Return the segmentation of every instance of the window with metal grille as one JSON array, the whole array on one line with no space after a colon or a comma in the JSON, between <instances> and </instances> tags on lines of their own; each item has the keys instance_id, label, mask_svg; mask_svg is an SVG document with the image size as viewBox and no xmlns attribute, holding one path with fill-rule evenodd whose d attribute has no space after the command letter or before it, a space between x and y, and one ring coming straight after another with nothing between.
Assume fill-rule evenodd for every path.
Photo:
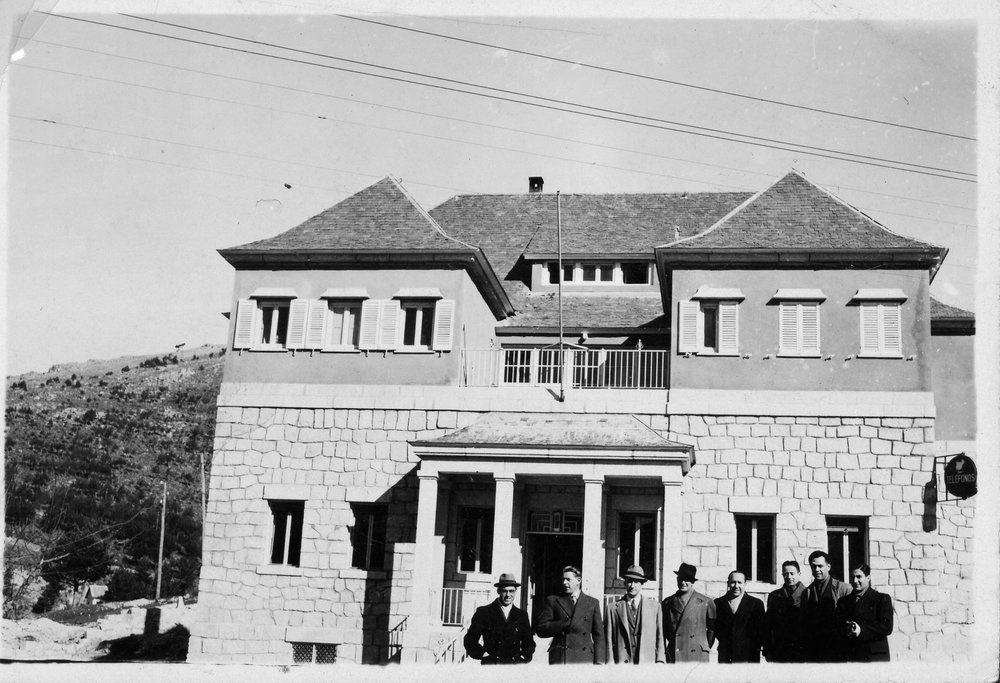
<instances>
[{"instance_id":1,"label":"window with metal grille","mask_svg":"<svg viewBox=\"0 0 1000 683\"><path fill-rule=\"evenodd\" d=\"M319 643L292 643L293 657L294 664L335 664L337 657L337 645L333 644Z\"/></svg>"},{"instance_id":2,"label":"window with metal grille","mask_svg":"<svg viewBox=\"0 0 1000 683\"><path fill-rule=\"evenodd\" d=\"M352 567L369 570L380 570L385 568L385 557L387 514L387 506L383 504L352 504L352 509L355 519L355 524L351 531L352 555Z\"/></svg>"},{"instance_id":3,"label":"window with metal grille","mask_svg":"<svg viewBox=\"0 0 1000 683\"><path fill-rule=\"evenodd\" d=\"M774 542L775 538L775 517L771 515L735 515L737 536L736 541L736 570L744 574L748 581L752 580L771 583L775 582Z\"/></svg>"},{"instance_id":4,"label":"window with metal grille","mask_svg":"<svg viewBox=\"0 0 1000 683\"><path fill-rule=\"evenodd\" d=\"M861 517L835 517L829 516L827 520L827 529L828 551L831 567L831 576L845 582L851 569L859 564L868 562L867 518Z\"/></svg>"},{"instance_id":5,"label":"window with metal grille","mask_svg":"<svg viewBox=\"0 0 1000 683\"><path fill-rule=\"evenodd\" d=\"M633 565L638 565L643 568L647 576L653 576L655 568L655 556L656 544L655 539L656 525L654 515L647 513L626 513L619 514L619 563L618 576L623 576L629 567Z\"/></svg>"},{"instance_id":6,"label":"window with metal grille","mask_svg":"<svg viewBox=\"0 0 1000 683\"><path fill-rule=\"evenodd\" d=\"M492 569L493 532L494 510L490 508L459 508L459 571L490 573Z\"/></svg>"},{"instance_id":7,"label":"window with metal grille","mask_svg":"<svg viewBox=\"0 0 1000 683\"><path fill-rule=\"evenodd\" d=\"M270 508L272 517L272 533L270 559L271 564L299 566L302 535L304 508L304 501L269 500L268 504Z\"/></svg>"}]
</instances>

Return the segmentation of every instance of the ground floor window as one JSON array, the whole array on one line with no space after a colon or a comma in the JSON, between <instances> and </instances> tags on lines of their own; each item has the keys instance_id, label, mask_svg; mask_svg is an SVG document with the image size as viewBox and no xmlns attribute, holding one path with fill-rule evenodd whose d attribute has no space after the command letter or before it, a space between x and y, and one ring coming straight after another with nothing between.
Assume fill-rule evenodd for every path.
<instances>
[{"instance_id":1,"label":"ground floor window","mask_svg":"<svg viewBox=\"0 0 1000 683\"><path fill-rule=\"evenodd\" d=\"M367 570L380 570L385 568L386 529L387 525L387 506L383 504L352 504L352 509L355 519L355 523L351 533L352 553L352 567Z\"/></svg>"},{"instance_id":2,"label":"ground floor window","mask_svg":"<svg viewBox=\"0 0 1000 683\"><path fill-rule=\"evenodd\" d=\"M293 656L293 662L296 664L332 664L336 662L337 656L337 647L335 644L315 643L296 643L292 642Z\"/></svg>"},{"instance_id":3,"label":"ground floor window","mask_svg":"<svg viewBox=\"0 0 1000 683\"><path fill-rule=\"evenodd\" d=\"M774 541L775 537L775 517L771 515L735 515L736 531L736 570L744 574L748 581L775 583Z\"/></svg>"},{"instance_id":4,"label":"ground floor window","mask_svg":"<svg viewBox=\"0 0 1000 683\"><path fill-rule=\"evenodd\" d=\"M829 516L827 520L828 553L830 557L831 569L831 576L843 582L849 575L852 568L859 564L868 562L868 539L867 518L861 517L837 517Z\"/></svg>"},{"instance_id":5,"label":"ground floor window","mask_svg":"<svg viewBox=\"0 0 1000 683\"><path fill-rule=\"evenodd\" d=\"M269 500L268 504L272 515L272 538L270 546L270 563L282 565L299 566L302 535L304 508L304 501Z\"/></svg>"},{"instance_id":6,"label":"ground floor window","mask_svg":"<svg viewBox=\"0 0 1000 683\"><path fill-rule=\"evenodd\" d=\"M460 508L459 515L459 526L460 530L459 545L459 571L492 573L493 529L494 513L493 508Z\"/></svg>"},{"instance_id":7,"label":"ground floor window","mask_svg":"<svg viewBox=\"0 0 1000 683\"><path fill-rule=\"evenodd\" d=\"M619 520L619 561L618 576L623 576L629 567L633 565L640 565L648 576L652 576L655 570L655 553L656 545L655 541L656 523L655 516L648 513L620 513Z\"/></svg>"}]
</instances>

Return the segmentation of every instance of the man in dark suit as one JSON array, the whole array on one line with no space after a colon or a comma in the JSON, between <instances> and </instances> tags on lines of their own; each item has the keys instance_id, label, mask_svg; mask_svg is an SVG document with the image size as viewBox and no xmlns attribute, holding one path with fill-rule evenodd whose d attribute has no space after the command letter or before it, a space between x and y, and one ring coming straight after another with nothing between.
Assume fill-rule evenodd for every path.
<instances>
[{"instance_id":1,"label":"man in dark suit","mask_svg":"<svg viewBox=\"0 0 1000 683\"><path fill-rule=\"evenodd\" d=\"M697 567L682 562L679 569L674 572L677 576L677 592L663 601L662 605L667 663L686 662L708 662L711 647L714 643L714 632L716 617L715 602L694 590Z\"/></svg>"},{"instance_id":2,"label":"man in dark suit","mask_svg":"<svg viewBox=\"0 0 1000 683\"><path fill-rule=\"evenodd\" d=\"M893 630L893 611L891 597L870 587L870 568L865 562L852 569L850 580L854 592L841 600L837 606L837 613L844 625L843 657L848 662L890 662L890 652L887 637Z\"/></svg>"},{"instance_id":3,"label":"man in dark suit","mask_svg":"<svg viewBox=\"0 0 1000 683\"><path fill-rule=\"evenodd\" d=\"M765 636L765 616L763 601L745 593L745 574L736 570L729 574L727 581L728 593L715 600L716 612L715 635L719 643L718 650L718 663L760 663L760 652Z\"/></svg>"},{"instance_id":4,"label":"man in dark suit","mask_svg":"<svg viewBox=\"0 0 1000 683\"><path fill-rule=\"evenodd\" d=\"M782 574L784 586L768 594L766 606L767 635L765 639L764 652L767 661L792 663L805 661L803 641L803 605L807 588L799 581L800 567L797 561L789 560L782 563Z\"/></svg>"},{"instance_id":5,"label":"man in dark suit","mask_svg":"<svg viewBox=\"0 0 1000 683\"><path fill-rule=\"evenodd\" d=\"M605 664L605 641L601 607L598 600L582 593L580 588L582 575L578 567L568 566L563 569L562 576L563 594L548 596L535 624L535 632L540 637L552 639L549 651L549 664L569 664L582 663Z\"/></svg>"},{"instance_id":6,"label":"man in dark suit","mask_svg":"<svg viewBox=\"0 0 1000 683\"><path fill-rule=\"evenodd\" d=\"M806 640L806 662L833 662L841 659L841 651L840 644L843 637L843 621L837 617L836 610L839 601L851 593L849 586L830 576L831 567L827 553L817 550L809 555L809 562L814 580L806 590L804 612L804 632Z\"/></svg>"},{"instance_id":7,"label":"man in dark suit","mask_svg":"<svg viewBox=\"0 0 1000 683\"><path fill-rule=\"evenodd\" d=\"M626 593L609 606L605 629L609 663L622 664L665 663L664 639L662 629L662 614L660 604L654 597L642 597L642 586L647 581L643 568L634 564L628 568L623 577Z\"/></svg>"},{"instance_id":8,"label":"man in dark suit","mask_svg":"<svg viewBox=\"0 0 1000 683\"><path fill-rule=\"evenodd\" d=\"M472 658L481 660L481 664L517 664L530 662L536 648L527 613L513 605L516 591L520 585L512 573L502 573L495 585L499 597L491 603L476 610L464 639L464 644L467 654Z\"/></svg>"}]
</instances>

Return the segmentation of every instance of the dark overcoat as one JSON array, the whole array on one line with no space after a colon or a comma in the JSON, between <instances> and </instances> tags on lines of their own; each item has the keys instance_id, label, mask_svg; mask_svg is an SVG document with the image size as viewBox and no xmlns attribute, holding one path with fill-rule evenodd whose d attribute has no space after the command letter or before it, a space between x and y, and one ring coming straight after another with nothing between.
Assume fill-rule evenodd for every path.
<instances>
[{"instance_id":1,"label":"dark overcoat","mask_svg":"<svg viewBox=\"0 0 1000 683\"><path fill-rule=\"evenodd\" d=\"M709 662L709 653L714 640L714 632L716 616L715 604L710 598L694 591L685 606L680 597L676 594L665 599L662 604L667 662Z\"/></svg>"},{"instance_id":2,"label":"dark overcoat","mask_svg":"<svg viewBox=\"0 0 1000 683\"><path fill-rule=\"evenodd\" d=\"M627 602L625 596L609 605L607 622L605 628L608 662L619 664L665 663L665 647L661 606L655 598L649 597L641 598L634 632L630 625Z\"/></svg>"},{"instance_id":3,"label":"dark overcoat","mask_svg":"<svg viewBox=\"0 0 1000 683\"><path fill-rule=\"evenodd\" d=\"M760 649L764 642L766 629L764 604L761 600L748 594L744 594L735 613L731 610L727 596L723 596L715 600L716 614L715 636L718 641L718 662L723 663L760 663Z\"/></svg>"},{"instance_id":4,"label":"dark overcoat","mask_svg":"<svg viewBox=\"0 0 1000 683\"><path fill-rule=\"evenodd\" d=\"M467 654L472 658L481 660L482 664L529 663L536 648L527 613L513 605L507 618L505 618L498 599L491 603L478 608L475 612L463 641Z\"/></svg>"},{"instance_id":5,"label":"dark overcoat","mask_svg":"<svg viewBox=\"0 0 1000 683\"><path fill-rule=\"evenodd\" d=\"M842 659L841 643L843 638L844 622L837 616L837 603L852 592L850 586L832 577L821 590L815 580L806 590L804 612L804 625L806 641L806 661L811 662L834 662Z\"/></svg>"},{"instance_id":6,"label":"dark overcoat","mask_svg":"<svg viewBox=\"0 0 1000 683\"><path fill-rule=\"evenodd\" d=\"M870 588L859 597L855 592L840 600L837 611L839 619L844 623L843 630L844 635L843 648L844 660L852 662L890 662L890 652L887 637L893 630L893 608L890 596ZM860 635L856 637L847 637L846 622L854 621L860 626Z\"/></svg>"},{"instance_id":7,"label":"dark overcoat","mask_svg":"<svg viewBox=\"0 0 1000 683\"><path fill-rule=\"evenodd\" d=\"M539 637L552 638L549 650L549 664L573 664L578 663L605 664L605 640L602 613L599 600L581 593L575 606L570 596L553 595L546 598L544 607L536 620L535 631Z\"/></svg>"},{"instance_id":8,"label":"dark overcoat","mask_svg":"<svg viewBox=\"0 0 1000 683\"><path fill-rule=\"evenodd\" d=\"M769 593L766 605L766 613L767 633L764 646L764 655L769 662L805 662L804 639L803 605L806 589L802 583L797 583L793 590L789 592L783 587Z\"/></svg>"}]
</instances>

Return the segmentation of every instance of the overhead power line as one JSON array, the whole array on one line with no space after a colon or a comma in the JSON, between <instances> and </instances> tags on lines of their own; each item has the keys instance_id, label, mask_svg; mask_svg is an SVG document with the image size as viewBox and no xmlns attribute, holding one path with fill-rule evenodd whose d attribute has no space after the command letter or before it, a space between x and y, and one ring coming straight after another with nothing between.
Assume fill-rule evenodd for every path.
<instances>
[{"instance_id":1,"label":"overhead power line","mask_svg":"<svg viewBox=\"0 0 1000 683\"><path fill-rule=\"evenodd\" d=\"M673 122L622 112L617 112L565 101L554 100L569 106L575 106L653 121L662 121L671 125L661 125L561 107L499 96L494 94L480 93L432 83L425 83L394 76L379 74L287 57L237 48L86 19L61 15L50 15L57 17L122 30L273 59L448 91L605 120L686 134L724 141L837 160L967 182L976 182L972 179L955 177L946 173L975 177L972 173L853 153L718 130L719 135L673 127L678 125L704 130L717 130L708 128ZM325 55L319 55L327 58L361 64L370 67L469 85L480 88L543 100L550 99L522 93L411 72L375 64ZM274 44L277 48L297 52L306 52ZM233 36L226 36L236 40L248 40ZM734 135L748 138L724 137L728 135ZM209 33L199 29L189 29Z\"/></svg>"},{"instance_id":2,"label":"overhead power line","mask_svg":"<svg viewBox=\"0 0 1000 683\"><path fill-rule=\"evenodd\" d=\"M504 126L390 105L370 100L335 95L325 92L300 88L171 64L34 38L32 42L68 49L190 73L310 95L443 120L527 135L601 149L690 164L769 178L773 175L765 172L660 154L652 152L603 144L587 140L546 134L526 129ZM971 207L875 191L834 183L824 183L838 188L864 194L968 211L976 211L975 207ZM412 182L414 185L454 190L460 192L466 191L459 188ZM248 155L244 155L254 158L306 166L312 165ZM377 177L372 174L354 173L362 176ZM338 171L327 167L313 166L320 169ZM692 178L683 178L695 182L701 182ZM131 85L121 81L113 81L127 85Z\"/></svg>"}]
</instances>

